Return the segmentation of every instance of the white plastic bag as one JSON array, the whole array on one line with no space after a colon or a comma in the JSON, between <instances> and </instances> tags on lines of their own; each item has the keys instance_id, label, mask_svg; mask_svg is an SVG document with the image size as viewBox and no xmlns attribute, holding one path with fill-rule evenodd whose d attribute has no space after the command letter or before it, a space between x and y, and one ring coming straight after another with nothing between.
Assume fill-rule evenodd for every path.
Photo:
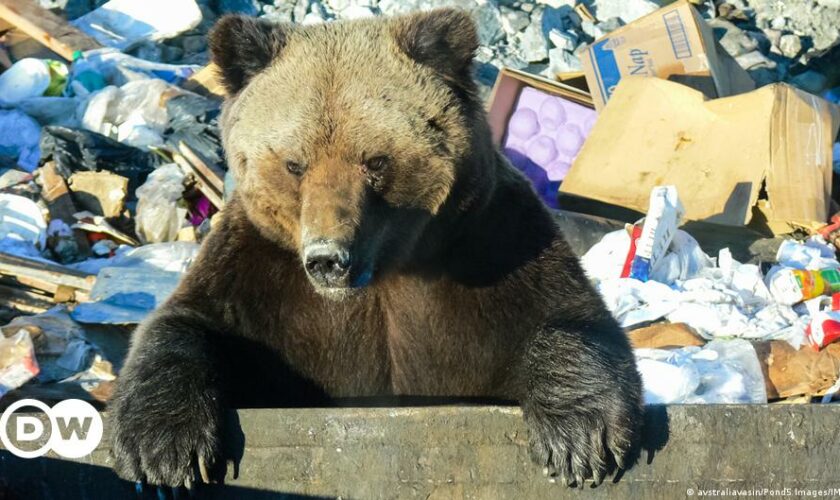
<instances>
[{"instance_id":1,"label":"white plastic bag","mask_svg":"<svg viewBox=\"0 0 840 500\"><path fill-rule=\"evenodd\" d=\"M645 349L635 349L638 367L643 379L645 403L656 404L766 403L767 399L764 379L756 352L750 343L743 339L713 341L702 348L693 346L675 350Z\"/></svg>"},{"instance_id":2,"label":"white plastic bag","mask_svg":"<svg viewBox=\"0 0 840 500\"><path fill-rule=\"evenodd\" d=\"M95 39L103 45L116 48L124 51L144 41L157 41L167 39L194 28L202 21L202 13L194 0L110 0L99 8L71 22L75 26Z\"/></svg>"},{"instance_id":3,"label":"white plastic bag","mask_svg":"<svg viewBox=\"0 0 840 500\"><path fill-rule=\"evenodd\" d=\"M45 249L47 224L40 209L36 203L22 196L5 193L0 193L0 240L8 238L8 239L31 243L42 249Z\"/></svg>"},{"instance_id":4,"label":"white plastic bag","mask_svg":"<svg viewBox=\"0 0 840 500\"><path fill-rule=\"evenodd\" d=\"M136 220L136 233L143 244L173 241L185 222L187 210L179 205L184 189L183 183L186 176L177 164L171 163L160 167L150 174L146 181L136 192L138 199Z\"/></svg>"},{"instance_id":5,"label":"white plastic bag","mask_svg":"<svg viewBox=\"0 0 840 500\"><path fill-rule=\"evenodd\" d=\"M164 141L162 136L168 124L168 116L165 101L161 96L166 92L180 92L178 89L160 80L149 79L130 82L118 88L110 86L91 94L83 111L81 121L84 128L104 135L129 145L139 148L162 145Z\"/></svg>"},{"instance_id":6,"label":"white plastic bag","mask_svg":"<svg viewBox=\"0 0 840 500\"><path fill-rule=\"evenodd\" d=\"M179 85L202 68L197 65L173 65L148 61L131 56L112 48L103 48L84 52L83 57L75 61L72 67L71 72L73 78L80 78L84 72L93 72L99 74L107 84L120 86L132 81L138 80L159 79L171 84ZM71 81L71 86L77 95L86 95L89 91L80 81Z\"/></svg>"},{"instance_id":7,"label":"white plastic bag","mask_svg":"<svg viewBox=\"0 0 840 500\"><path fill-rule=\"evenodd\" d=\"M41 133L41 127L37 122L27 115L17 110L0 110L0 156L7 156L15 159L18 165L28 172L32 172L37 168L40 158L39 142Z\"/></svg>"}]
</instances>

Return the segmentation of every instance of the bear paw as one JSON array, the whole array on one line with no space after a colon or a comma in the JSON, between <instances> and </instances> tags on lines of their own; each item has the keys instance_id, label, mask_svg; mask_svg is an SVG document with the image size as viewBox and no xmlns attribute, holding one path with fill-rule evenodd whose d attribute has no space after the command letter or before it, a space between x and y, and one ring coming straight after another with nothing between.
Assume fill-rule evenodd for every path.
<instances>
[{"instance_id":1,"label":"bear paw","mask_svg":"<svg viewBox=\"0 0 840 500\"><path fill-rule=\"evenodd\" d=\"M181 487L192 488L198 481L199 477L206 483L223 478L225 463L221 456L222 411L217 397L211 394L167 396L160 390L144 394L142 389L130 388L117 393L108 408L111 414L113 468L121 478L138 483L138 488L143 483L176 488Z\"/></svg>"},{"instance_id":2,"label":"bear paw","mask_svg":"<svg viewBox=\"0 0 840 500\"><path fill-rule=\"evenodd\" d=\"M558 478L564 485L582 488L586 480L592 479L595 486L599 485L605 477L618 469L626 469L637 450L641 432L641 410L626 408L618 412L613 411L581 410L550 414L540 411L526 411L525 416L529 431L529 450L533 460L544 467L544 473Z\"/></svg>"}]
</instances>

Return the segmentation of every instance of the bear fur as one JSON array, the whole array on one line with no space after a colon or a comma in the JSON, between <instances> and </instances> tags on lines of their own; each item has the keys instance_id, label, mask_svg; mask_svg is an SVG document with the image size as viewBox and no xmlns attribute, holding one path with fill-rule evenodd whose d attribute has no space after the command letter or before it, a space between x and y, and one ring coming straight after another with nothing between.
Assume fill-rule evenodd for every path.
<instances>
[{"instance_id":1,"label":"bear fur","mask_svg":"<svg viewBox=\"0 0 840 500\"><path fill-rule=\"evenodd\" d=\"M624 467L639 441L643 411L640 380L628 340L599 297L532 188L493 145L485 113L471 76L471 60L479 42L470 15L457 10L443 9L408 16L297 27L234 16L222 18L211 34L210 46L228 95L221 120L228 163L238 181L237 189L174 295L137 329L111 405L114 469L125 479L178 487L221 472L224 445L221 434L227 407L324 405L337 398L372 396L481 397L519 401L529 430L530 455L570 486L592 477L597 483L617 467Z\"/></svg>"}]
</instances>

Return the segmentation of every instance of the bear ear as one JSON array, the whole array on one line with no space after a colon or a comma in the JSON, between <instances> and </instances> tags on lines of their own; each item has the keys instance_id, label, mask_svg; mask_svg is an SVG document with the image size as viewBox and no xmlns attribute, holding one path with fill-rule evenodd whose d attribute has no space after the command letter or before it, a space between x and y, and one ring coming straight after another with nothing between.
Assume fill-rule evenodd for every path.
<instances>
[{"instance_id":1,"label":"bear ear","mask_svg":"<svg viewBox=\"0 0 840 500\"><path fill-rule=\"evenodd\" d=\"M440 73L447 79L458 83L462 86L470 86L472 81L471 72L473 57L479 45L479 41L475 24L471 16L467 11L451 8L442 8L397 18L394 21L392 33L400 48L410 57L419 63L431 67Z\"/></svg>"},{"instance_id":2,"label":"bear ear","mask_svg":"<svg viewBox=\"0 0 840 500\"><path fill-rule=\"evenodd\" d=\"M236 94L258 73L267 67L282 51L286 44L289 27L259 19L237 15L225 15L218 21L209 34L209 44L213 62L218 66L223 84L230 95Z\"/></svg>"}]
</instances>

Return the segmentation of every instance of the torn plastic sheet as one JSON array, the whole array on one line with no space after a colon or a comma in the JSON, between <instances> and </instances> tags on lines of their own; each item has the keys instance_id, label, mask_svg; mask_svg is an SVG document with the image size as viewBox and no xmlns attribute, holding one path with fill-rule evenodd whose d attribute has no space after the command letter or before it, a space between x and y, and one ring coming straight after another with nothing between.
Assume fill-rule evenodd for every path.
<instances>
[{"instance_id":1,"label":"torn plastic sheet","mask_svg":"<svg viewBox=\"0 0 840 500\"><path fill-rule=\"evenodd\" d=\"M702 347L692 346L674 350L648 349L635 349L638 368L643 380L645 404L738 404L749 403L762 404L767 402L764 378L756 352L750 343L744 340L735 339L724 341L713 341Z\"/></svg>"},{"instance_id":2,"label":"torn plastic sheet","mask_svg":"<svg viewBox=\"0 0 840 500\"><path fill-rule=\"evenodd\" d=\"M122 324L135 324L140 322L151 312L158 307L174 292L184 272L190 264L198 249L198 244L185 242L147 245L127 252L114 259L109 267L102 268L97 276L97 280L90 294L92 302L77 305L71 315L73 319L81 323Z\"/></svg>"}]
</instances>

